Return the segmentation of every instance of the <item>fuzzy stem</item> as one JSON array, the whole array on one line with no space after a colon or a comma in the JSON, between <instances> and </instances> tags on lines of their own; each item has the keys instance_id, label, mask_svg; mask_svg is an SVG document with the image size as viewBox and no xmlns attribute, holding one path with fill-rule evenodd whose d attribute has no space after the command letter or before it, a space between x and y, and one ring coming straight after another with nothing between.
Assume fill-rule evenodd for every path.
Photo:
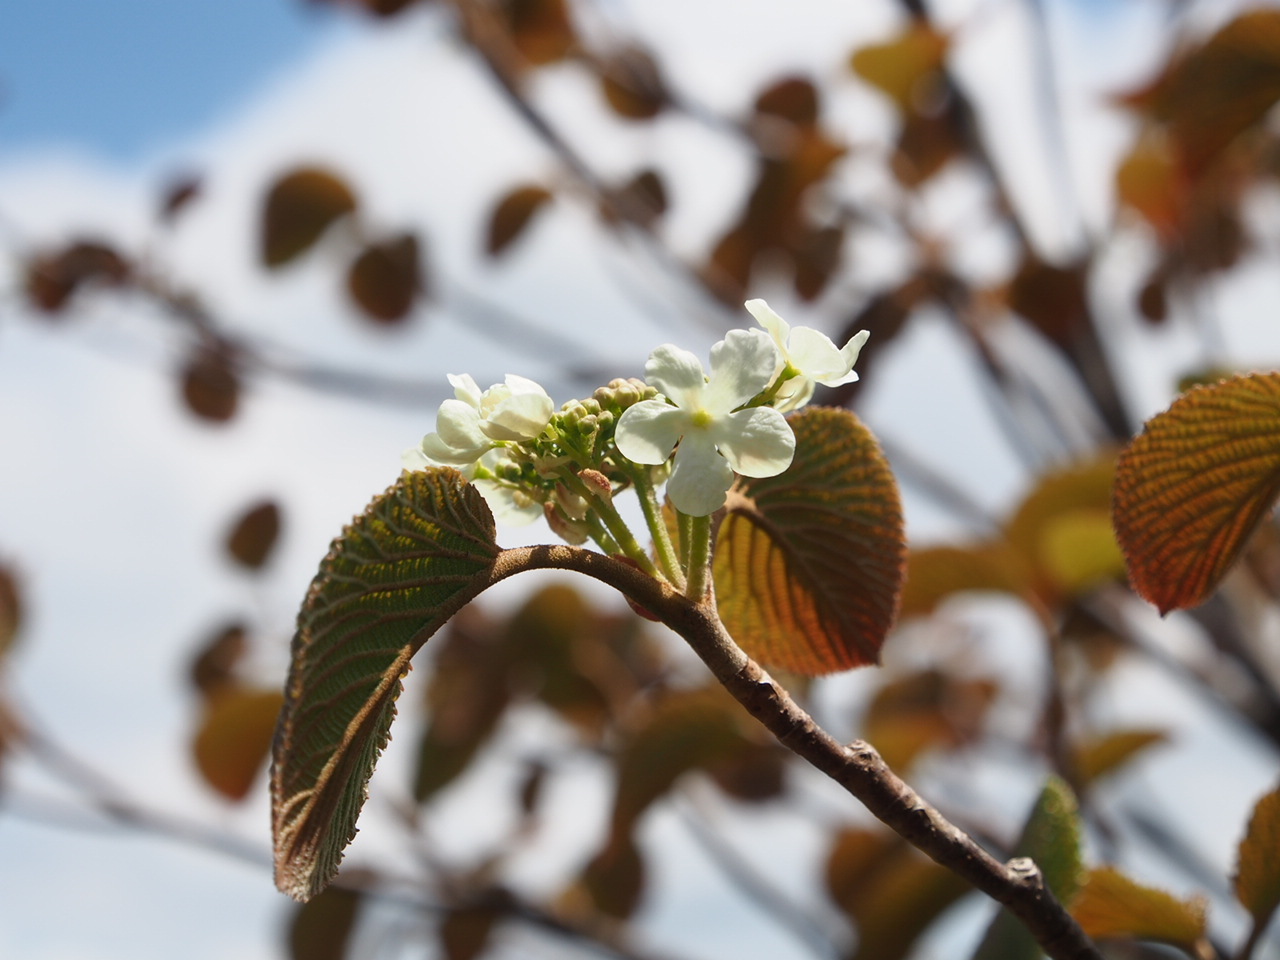
<instances>
[{"instance_id":1,"label":"fuzzy stem","mask_svg":"<svg viewBox=\"0 0 1280 960\"><path fill-rule=\"evenodd\" d=\"M662 575L611 502L598 496L575 474L566 470L561 474L562 480L568 488L586 500L589 506L588 515L595 514L603 524L608 533L616 543L621 552L635 562L642 571L654 578L661 579Z\"/></svg>"},{"instance_id":2,"label":"fuzzy stem","mask_svg":"<svg viewBox=\"0 0 1280 960\"><path fill-rule=\"evenodd\" d=\"M695 602L701 602L706 595L710 585L711 535L711 516L689 518L688 539L687 584L684 595Z\"/></svg>"},{"instance_id":3,"label":"fuzzy stem","mask_svg":"<svg viewBox=\"0 0 1280 960\"><path fill-rule=\"evenodd\" d=\"M644 466L633 470L626 471L636 491L646 523L650 531L659 563L668 580L679 590L683 590L685 586L685 577L656 496L655 489Z\"/></svg>"}]
</instances>

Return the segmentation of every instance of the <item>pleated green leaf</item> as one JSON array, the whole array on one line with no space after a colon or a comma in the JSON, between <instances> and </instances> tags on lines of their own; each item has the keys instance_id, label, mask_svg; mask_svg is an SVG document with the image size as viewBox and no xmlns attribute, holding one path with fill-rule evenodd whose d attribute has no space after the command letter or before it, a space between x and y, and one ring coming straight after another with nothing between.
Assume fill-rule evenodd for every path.
<instances>
[{"instance_id":1,"label":"pleated green leaf","mask_svg":"<svg viewBox=\"0 0 1280 960\"><path fill-rule=\"evenodd\" d=\"M1113 519L1134 589L1162 611L1191 607L1203 602L1216 587L1280 492L1280 372L1242 376L1189 391L1147 423L1142 433L1120 454L1114 490Z\"/></svg>"},{"instance_id":2,"label":"pleated green leaf","mask_svg":"<svg viewBox=\"0 0 1280 960\"><path fill-rule=\"evenodd\" d=\"M492 515L480 494L450 467L406 473L336 538L313 581L299 615L285 697L273 747L272 793L277 887L302 901L321 891L336 873L345 847L351 841L377 757L386 744L398 694L412 655L459 609L485 587L498 553Z\"/></svg>"},{"instance_id":3,"label":"pleated green leaf","mask_svg":"<svg viewBox=\"0 0 1280 960\"><path fill-rule=\"evenodd\" d=\"M905 569L905 543L900 499L895 479L872 433L847 410L809 407L789 418L798 442L792 467L776 477L740 480L728 496L727 513L719 529L713 570L720 615L737 642L753 657L773 667L813 676L878 662L880 649L896 615Z\"/></svg>"}]
</instances>

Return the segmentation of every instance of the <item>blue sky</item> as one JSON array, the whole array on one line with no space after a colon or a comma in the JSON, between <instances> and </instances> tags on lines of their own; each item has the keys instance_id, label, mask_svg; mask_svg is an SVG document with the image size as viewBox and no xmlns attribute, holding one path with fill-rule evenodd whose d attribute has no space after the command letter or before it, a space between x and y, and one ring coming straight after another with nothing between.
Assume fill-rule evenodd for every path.
<instances>
[{"instance_id":1,"label":"blue sky","mask_svg":"<svg viewBox=\"0 0 1280 960\"><path fill-rule=\"evenodd\" d=\"M71 145L116 162L129 162L177 136L200 130L236 103L244 101L288 64L351 23L320 5L295 0L44 0L37 3L8 3L0 36L0 150Z\"/></svg>"}]
</instances>

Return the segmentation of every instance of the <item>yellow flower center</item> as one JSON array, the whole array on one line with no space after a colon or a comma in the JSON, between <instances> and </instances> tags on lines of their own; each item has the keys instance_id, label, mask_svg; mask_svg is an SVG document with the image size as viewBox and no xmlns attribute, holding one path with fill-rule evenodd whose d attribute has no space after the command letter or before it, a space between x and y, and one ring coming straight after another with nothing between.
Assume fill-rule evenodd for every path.
<instances>
[{"instance_id":1,"label":"yellow flower center","mask_svg":"<svg viewBox=\"0 0 1280 960\"><path fill-rule=\"evenodd\" d=\"M701 408L691 413L691 425L696 428L704 429L711 425L714 419L713 415L706 410Z\"/></svg>"}]
</instances>

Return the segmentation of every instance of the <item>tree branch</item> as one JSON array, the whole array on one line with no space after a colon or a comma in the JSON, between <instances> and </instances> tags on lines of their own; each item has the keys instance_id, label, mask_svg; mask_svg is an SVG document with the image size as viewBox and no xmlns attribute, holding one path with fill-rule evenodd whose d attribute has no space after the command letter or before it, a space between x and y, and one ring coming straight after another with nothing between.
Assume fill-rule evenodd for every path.
<instances>
[{"instance_id":1,"label":"tree branch","mask_svg":"<svg viewBox=\"0 0 1280 960\"><path fill-rule=\"evenodd\" d=\"M494 583L523 570L557 568L577 571L613 586L683 637L732 696L788 749L842 786L873 814L911 844L1007 908L1021 921L1052 960L1102 960L1102 955L1047 888L1040 869L1028 858L1016 858L1003 865L947 819L890 770L872 746L861 739L844 746L825 731L757 664L739 648L721 623L712 599L695 604L665 585L610 557L577 548L547 545L504 550L491 572Z\"/></svg>"}]
</instances>

